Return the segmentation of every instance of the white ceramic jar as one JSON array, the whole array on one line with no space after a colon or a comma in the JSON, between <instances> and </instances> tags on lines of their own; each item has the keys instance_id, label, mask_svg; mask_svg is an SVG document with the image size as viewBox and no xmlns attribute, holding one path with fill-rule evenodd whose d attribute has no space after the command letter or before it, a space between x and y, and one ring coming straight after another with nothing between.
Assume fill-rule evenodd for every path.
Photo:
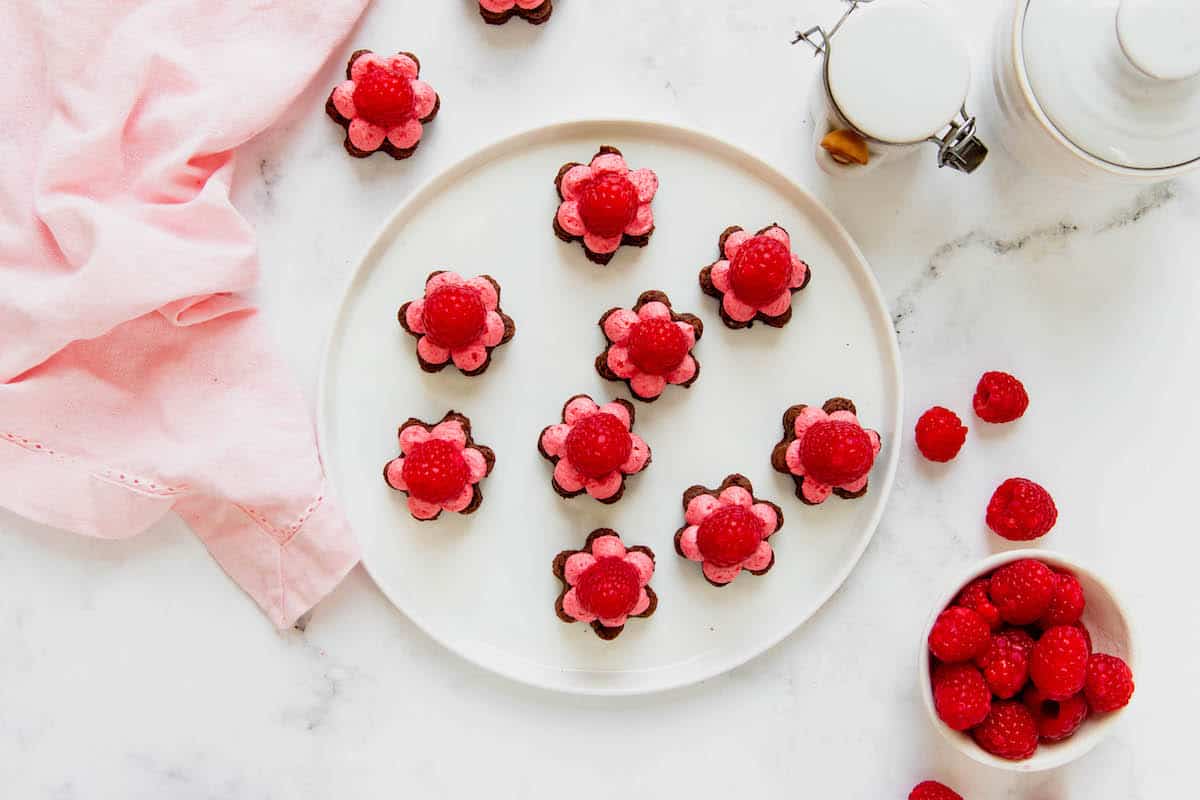
<instances>
[{"instance_id":1,"label":"white ceramic jar","mask_svg":"<svg viewBox=\"0 0 1200 800\"><path fill-rule=\"evenodd\" d=\"M1010 0L997 26L993 67L993 96L998 108L995 137L1032 171L1089 181L1158 182L1200 167L1200 0Z\"/></svg>"}]
</instances>

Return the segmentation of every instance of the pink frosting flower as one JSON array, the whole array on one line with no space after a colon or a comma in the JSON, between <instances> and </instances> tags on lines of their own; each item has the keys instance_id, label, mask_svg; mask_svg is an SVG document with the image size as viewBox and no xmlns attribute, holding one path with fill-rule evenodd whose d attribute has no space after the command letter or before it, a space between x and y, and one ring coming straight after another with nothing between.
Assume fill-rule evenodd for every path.
<instances>
[{"instance_id":1,"label":"pink frosting flower","mask_svg":"<svg viewBox=\"0 0 1200 800\"><path fill-rule=\"evenodd\" d=\"M520 16L530 23L536 25L540 25L549 19L553 10L552 0L479 0L480 12L484 20L490 24L503 24L514 16Z\"/></svg>"},{"instance_id":2,"label":"pink frosting flower","mask_svg":"<svg viewBox=\"0 0 1200 800\"><path fill-rule=\"evenodd\" d=\"M655 226L651 205L658 188L657 174L646 168L631 170L618 149L603 145L588 165L569 163L562 167L556 179L556 186L561 199L554 221L555 233L565 241L581 241L589 259L598 264L606 264L622 244L641 247L647 244Z\"/></svg>"},{"instance_id":3,"label":"pink frosting flower","mask_svg":"<svg viewBox=\"0 0 1200 800\"><path fill-rule=\"evenodd\" d=\"M754 498L752 483L742 475L735 474L727 477L717 489L711 490L699 485L691 487L682 495L686 525L677 531L675 537L676 552L689 560L700 562L704 576L712 585L723 586L733 581L742 570L761 576L770 570L775 560L774 551L768 539L783 526L783 512L776 504Z\"/></svg>"},{"instance_id":4,"label":"pink frosting flower","mask_svg":"<svg viewBox=\"0 0 1200 800\"><path fill-rule=\"evenodd\" d=\"M821 407L802 405L791 406L783 416L783 437L772 452L772 463L776 471L792 476L796 486L796 495L805 503L811 505L822 503L833 493L847 500L860 497L867 492L868 474L881 448L879 432L863 427L857 417L853 402L844 398L831 398Z\"/></svg>"},{"instance_id":5,"label":"pink frosting flower","mask_svg":"<svg viewBox=\"0 0 1200 800\"><path fill-rule=\"evenodd\" d=\"M752 236L737 225L726 229L720 237L718 247L721 256L719 260L701 270L699 279L703 292L721 301L720 312L723 321L730 328L750 327L755 319L774 327L781 327L790 320L792 312L792 294L806 287L812 276L808 265L791 251L790 235L783 227L773 223Z\"/></svg>"},{"instance_id":6,"label":"pink frosting flower","mask_svg":"<svg viewBox=\"0 0 1200 800\"><path fill-rule=\"evenodd\" d=\"M398 160L413 155L423 135L423 123L428 123L437 115L441 100L430 85L419 79L419 60L411 53L382 56L367 50L359 50L352 55L346 70L347 79L333 89L326 106L328 115L346 128L345 148L350 155L363 158L381 149Z\"/></svg>"},{"instance_id":7,"label":"pink frosting flower","mask_svg":"<svg viewBox=\"0 0 1200 800\"><path fill-rule=\"evenodd\" d=\"M558 554L553 565L553 573L563 582L562 590L556 602L556 613L565 622L588 622L602 639L612 639L619 635L629 617L650 617L657 608L657 598L649 583L655 571L654 551L644 546L625 547L618 532L601 527L590 534L582 550L567 550Z\"/></svg>"},{"instance_id":8,"label":"pink frosting flower","mask_svg":"<svg viewBox=\"0 0 1200 800\"><path fill-rule=\"evenodd\" d=\"M400 427L398 435L401 455L384 466L384 480L391 488L408 494L408 508L413 517L419 520L437 519L442 510L466 514L474 512L482 502L483 496L478 484L494 468L495 456L492 449L472 441L470 419L451 410L435 426L412 417Z\"/></svg>"},{"instance_id":9,"label":"pink frosting flower","mask_svg":"<svg viewBox=\"0 0 1200 800\"><path fill-rule=\"evenodd\" d=\"M608 380L625 380L636 398L653 402L670 383L689 388L699 375L699 364L691 352L703 332L703 324L695 315L674 313L667 294L657 291L646 291L640 296L632 309L613 308L600 318L600 326L610 343L596 363L599 374Z\"/></svg>"},{"instance_id":10,"label":"pink frosting flower","mask_svg":"<svg viewBox=\"0 0 1200 800\"><path fill-rule=\"evenodd\" d=\"M405 303L399 310L399 320L402 327L417 339L416 351L421 368L428 372L438 372L451 362L466 375L473 376L483 373L490 364L492 350L512 339L515 334L515 322L500 309L500 286L490 275L483 275L468 279L450 271L435 271L428 276L423 298Z\"/></svg>"},{"instance_id":11,"label":"pink frosting flower","mask_svg":"<svg viewBox=\"0 0 1200 800\"><path fill-rule=\"evenodd\" d=\"M631 403L620 399L598 406L588 395L577 395L567 400L562 412L562 422L545 428L539 438L539 452L555 465L552 481L553 488L564 497L574 497L584 492L604 503L615 503L623 494L626 476L641 472L650 461L651 451L645 441L631 431L634 420L634 410Z\"/></svg>"}]
</instances>

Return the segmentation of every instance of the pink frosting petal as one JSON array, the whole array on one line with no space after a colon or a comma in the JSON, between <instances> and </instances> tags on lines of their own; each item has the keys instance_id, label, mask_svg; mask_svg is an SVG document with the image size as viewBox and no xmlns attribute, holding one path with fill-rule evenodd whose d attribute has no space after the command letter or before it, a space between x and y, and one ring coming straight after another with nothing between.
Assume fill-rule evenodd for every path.
<instances>
[{"instance_id":1,"label":"pink frosting petal","mask_svg":"<svg viewBox=\"0 0 1200 800\"><path fill-rule=\"evenodd\" d=\"M724 255L726 259L732 259L736 254L741 245L751 237L749 233L743 230L732 232L727 238L724 245Z\"/></svg>"},{"instance_id":2,"label":"pink frosting petal","mask_svg":"<svg viewBox=\"0 0 1200 800\"><path fill-rule=\"evenodd\" d=\"M755 552L744 561L741 566L745 569L754 571L758 571L766 568L771 561L773 553L772 545L765 540L760 542Z\"/></svg>"},{"instance_id":3,"label":"pink frosting petal","mask_svg":"<svg viewBox=\"0 0 1200 800\"><path fill-rule=\"evenodd\" d=\"M599 618L600 624L606 627L614 628L623 626L626 623L628 615L619 615L621 616L609 618Z\"/></svg>"},{"instance_id":4,"label":"pink frosting petal","mask_svg":"<svg viewBox=\"0 0 1200 800\"><path fill-rule=\"evenodd\" d=\"M415 61L409 56L402 54L396 54L387 57L385 61L387 68L391 71L409 78L413 79L417 78L418 72L418 67Z\"/></svg>"},{"instance_id":5,"label":"pink frosting petal","mask_svg":"<svg viewBox=\"0 0 1200 800\"><path fill-rule=\"evenodd\" d=\"M596 537L592 544L592 553L596 558L611 557L624 558L627 552L625 547L619 537L610 535Z\"/></svg>"},{"instance_id":6,"label":"pink frosting petal","mask_svg":"<svg viewBox=\"0 0 1200 800\"><path fill-rule=\"evenodd\" d=\"M614 345L609 348L606 360L609 368L620 378L625 379L634 377L638 372L636 367L631 361L628 348L618 345Z\"/></svg>"},{"instance_id":7,"label":"pink frosting petal","mask_svg":"<svg viewBox=\"0 0 1200 800\"><path fill-rule=\"evenodd\" d=\"M564 492L574 493L584 488L584 476L563 457L556 463L554 471L554 481Z\"/></svg>"},{"instance_id":8,"label":"pink frosting petal","mask_svg":"<svg viewBox=\"0 0 1200 800\"><path fill-rule=\"evenodd\" d=\"M805 475L804 467L800 456L802 444L802 439L796 439L789 444L785 453L785 459L788 469L793 475L800 476Z\"/></svg>"},{"instance_id":9,"label":"pink frosting petal","mask_svg":"<svg viewBox=\"0 0 1200 800\"><path fill-rule=\"evenodd\" d=\"M841 410L837 410L827 415L830 420L836 420L848 422L861 427L861 426L855 413L845 409Z\"/></svg>"},{"instance_id":10,"label":"pink frosting petal","mask_svg":"<svg viewBox=\"0 0 1200 800\"><path fill-rule=\"evenodd\" d=\"M474 371L484 364L488 356L486 348L481 344L477 344L452 350L451 355L456 367L465 372Z\"/></svg>"},{"instance_id":11,"label":"pink frosting petal","mask_svg":"<svg viewBox=\"0 0 1200 800\"><path fill-rule=\"evenodd\" d=\"M387 483L391 488L402 491L407 491L407 486L402 473L404 460L402 456L387 463L385 470L385 479Z\"/></svg>"},{"instance_id":12,"label":"pink frosting petal","mask_svg":"<svg viewBox=\"0 0 1200 800\"><path fill-rule=\"evenodd\" d=\"M730 486L721 492L719 498L722 504L727 505L737 505L749 508L753 505L753 499L751 494L746 490L739 486Z\"/></svg>"},{"instance_id":13,"label":"pink frosting petal","mask_svg":"<svg viewBox=\"0 0 1200 800\"><path fill-rule=\"evenodd\" d=\"M351 143L356 149L366 152L372 152L378 149L386 137L386 132L384 128L373 124L361 118L354 118L348 126L348 137Z\"/></svg>"},{"instance_id":14,"label":"pink frosting petal","mask_svg":"<svg viewBox=\"0 0 1200 800\"><path fill-rule=\"evenodd\" d=\"M602 500L613 496L620 490L623 480L623 475L619 470L615 470L603 478L595 479L585 477L584 486L587 493L594 498Z\"/></svg>"},{"instance_id":15,"label":"pink frosting petal","mask_svg":"<svg viewBox=\"0 0 1200 800\"><path fill-rule=\"evenodd\" d=\"M495 286L488 280L481 276L477 276L466 281L466 285L474 289L479 292L480 298L486 310L493 311L497 309L499 301L499 297Z\"/></svg>"},{"instance_id":16,"label":"pink frosting petal","mask_svg":"<svg viewBox=\"0 0 1200 800\"><path fill-rule=\"evenodd\" d=\"M378 55L372 52L368 52L359 56L351 65L351 72L350 79L356 82L361 80L371 66L385 67L385 60Z\"/></svg>"},{"instance_id":17,"label":"pink frosting petal","mask_svg":"<svg viewBox=\"0 0 1200 800\"><path fill-rule=\"evenodd\" d=\"M649 595L644 586L639 591L638 599L633 608L630 612L629 616L636 616L645 612L649 608L650 602Z\"/></svg>"},{"instance_id":18,"label":"pink frosting petal","mask_svg":"<svg viewBox=\"0 0 1200 800\"><path fill-rule=\"evenodd\" d=\"M661 318L665 319L670 318L670 309L664 303L657 301L652 301L642 306L637 313L639 318L643 320L657 319Z\"/></svg>"},{"instance_id":19,"label":"pink frosting petal","mask_svg":"<svg viewBox=\"0 0 1200 800\"><path fill-rule=\"evenodd\" d=\"M614 401L605 404L598 409L599 412L609 414L617 418L628 431L631 427L632 421L629 410L623 404Z\"/></svg>"},{"instance_id":20,"label":"pink frosting petal","mask_svg":"<svg viewBox=\"0 0 1200 800\"><path fill-rule=\"evenodd\" d=\"M648 446L642 438L635 434L631 434L631 450L630 455L626 461L620 466L620 471L625 474L634 474L641 471L646 465L650 457L650 450Z\"/></svg>"},{"instance_id":21,"label":"pink frosting petal","mask_svg":"<svg viewBox=\"0 0 1200 800\"><path fill-rule=\"evenodd\" d=\"M810 477L806 477L802 485L802 495L811 503L820 503L825 501L829 496L832 489L829 485L816 482Z\"/></svg>"},{"instance_id":22,"label":"pink frosting petal","mask_svg":"<svg viewBox=\"0 0 1200 800\"><path fill-rule=\"evenodd\" d=\"M402 453L409 453L414 446L431 438L431 434L423 427L419 425L411 425L400 432L399 437L399 445Z\"/></svg>"},{"instance_id":23,"label":"pink frosting petal","mask_svg":"<svg viewBox=\"0 0 1200 800\"><path fill-rule=\"evenodd\" d=\"M420 140L423 134L423 127L421 122L415 118L411 118L399 125L388 130L387 137L393 146L400 149L406 149L414 147Z\"/></svg>"},{"instance_id":24,"label":"pink frosting petal","mask_svg":"<svg viewBox=\"0 0 1200 800\"><path fill-rule=\"evenodd\" d=\"M681 364L665 376L667 383L676 384L684 383L692 379L696 373L697 367L696 361L691 355L687 355Z\"/></svg>"},{"instance_id":25,"label":"pink frosting petal","mask_svg":"<svg viewBox=\"0 0 1200 800\"><path fill-rule=\"evenodd\" d=\"M428 336L422 336L417 343L417 351L423 360L431 364L442 364L449 360L450 356L449 350L433 343Z\"/></svg>"},{"instance_id":26,"label":"pink frosting petal","mask_svg":"<svg viewBox=\"0 0 1200 800\"><path fill-rule=\"evenodd\" d=\"M654 562L648 555L640 551L627 552L625 560L637 569L639 577L639 584L643 586L647 585L652 578L654 571Z\"/></svg>"},{"instance_id":27,"label":"pink frosting petal","mask_svg":"<svg viewBox=\"0 0 1200 800\"><path fill-rule=\"evenodd\" d=\"M545 0L516 0L516 5L527 10L535 8L545 2Z\"/></svg>"},{"instance_id":28,"label":"pink frosting petal","mask_svg":"<svg viewBox=\"0 0 1200 800\"><path fill-rule=\"evenodd\" d=\"M593 158L590 165L594 174L598 174L610 172L624 175L628 173L629 169L623 157L617 154L610 153L599 155Z\"/></svg>"},{"instance_id":29,"label":"pink frosting petal","mask_svg":"<svg viewBox=\"0 0 1200 800\"><path fill-rule=\"evenodd\" d=\"M791 292L785 290L773 301L763 306L758 309L765 315L771 317L777 317L787 312L791 305Z\"/></svg>"},{"instance_id":30,"label":"pink frosting petal","mask_svg":"<svg viewBox=\"0 0 1200 800\"><path fill-rule=\"evenodd\" d=\"M651 398L658 397L663 391L667 383L665 377L660 375L653 375L639 372L631 378L630 385L633 392L641 398Z\"/></svg>"},{"instance_id":31,"label":"pink frosting petal","mask_svg":"<svg viewBox=\"0 0 1200 800\"><path fill-rule=\"evenodd\" d=\"M354 119L356 115L356 109L353 100L353 94L356 87L355 83L350 80L346 80L334 88L331 97L335 108L340 115L346 119Z\"/></svg>"},{"instance_id":32,"label":"pink frosting petal","mask_svg":"<svg viewBox=\"0 0 1200 800\"><path fill-rule=\"evenodd\" d=\"M872 443L873 450L875 455L878 455L881 449L881 441L879 433L871 429L864 429Z\"/></svg>"},{"instance_id":33,"label":"pink frosting petal","mask_svg":"<svg viewBox=\"0 0 1200 800\"><path fill-rule=\"evenodd\" d=\"M428 279L426 283L426 296L438 289L448 286L460 286L465 284L463 277L457 273L452 271L442 271Z\"/></svg>"},{"instance_id":34,"label":"pink frosting petal","mask_svg":"<svg viewBox=\"0 0 1200 800\"><path fill-rule=\"evenodd\" d=\"M737 565L726 567L721 567L706 561L701 564L703 572L712 582L720 584L726 584L735 579L741 570L741 565Z\"/></svg>"},{"instance_id":35,"label":"pink frosting petal","mask_svg":"<svg viewBox=\"0 0 1200 800\"><path fill-rule=\"evenodd\" d=\"M582 219L578 203L574 200L566 200L560 204L556 216L559 226L571 236L584 236L586 232L586 227Z\"/></svg>"},{"instance_id":36,"label":"pink frosting petal","mask_svg":"<svg viewBox=\"0 0 1200 800\"><path fill-rule=\"evenodd\" d=\"M592 169L585 165L578 165L568 170L563 176L560 182L560 191L564 199L569 201L577 199L582 185L592 179Z\"/></svg>"},{"instance_id":37,"label":"pink frosting petal","mask_svg":"<svg viewBox=\"0 0 1200 800\"><path fill-rule=\"evenodd\" d=\"M570 426L566 424L561 423L549 427L543 432L540 443L543 450L552 457L562 457L565 453L565 442L570 430Z\"/></svg>"},{"instance_id":38,"label":"pink frosting petal","mask_svg":"<svg viewBox=\"0 0 1200 800\"><path fill-rule=\"evenodd\" d=\"M417 119L424 120L433 110L437 103L437 94L431 86L423 81L414 79L410 83L414 93L414 113Z\"/></svg>"},{"instance_id":39,"label":"pink frosting petal","mask_svg":"<svg viewBox=\"0 0 1200 800\"><path fill-rule=\"evenodd\" d=\"M474 484L468 483L458 496L449 501L443 503L442 506L445 510L457 513L468 507L474 498Z\"/></svg>"},{"instance_id":40,"label":"pink frosting petal","mask_svg":"<svg viewBox=\"0 0 1200 800\"><path fill-rule=\"evenodd\" d=\"M487 462L483 455L478 449L467 447L461 452L467 464L469 472L469 480L472 484L477 483L485 477L487 473Z\"/></svg>"},{"instance_id":41,"label":"pink frosting petal","mask_svg":"<svg viewBox=\"0 0 1200 800\"><path fill-rule=\"evenodd\" d=\"M717 498L707 494L702 494L693 498L689 503L685 511L685 520L690 525L697 526L722 504Z\"/></svg>"},{"instance_id":42,"label":"pink frosting petal","mask_svg":"<svg viewBox=\"0 0 1200 800\"><path fill-rule=\"evenodd\" d=\"M629 335L632 326L639 321L639 315L629 309L616 309L605 318L603 329L606 337L615 344L623 343Z\"/></svg>"},{"instance_id":43,"label":"pink frosting petal","mask_svg":"<svg viewBox=\"0 0 1200 800\"><path fill-rule=\"evenodd\" d=\"M776 239L789 249L791 249L790 238L787 232L783 229L774 224L760 235Z\"/></svg>"},{"instance_id":44,"label":"pink frosting petal","mask_svg":"<svg viewBox=\"0 0 1200 800\"><path fill-rule=\"evenodd\" d=\"M723 295L722 302L722 306L729 317L737 321L743 322L753 319L757 313L756 308L738 299L732 291Z\"/></svg>"},{"instance_id":45,"label":"pink frosting petal","mask_svg":"<svg viewBox=\"0 0 1200 800\"><path fill-rule=\"evenodd\" d=\"M628 235L633 236L641 236L649 233L654 226L654 217L650 204L645 203L638 206L634 218L628 223L623 232Z\"/></svg>"},{"instance_id":46,"label":"pink frosting petal","mask_svg":"<svg viewBox=\"0 0 1200 800\"><path fill-rule=\"evenodd\" d=\"M828 415L819 407L810 405L801 410L794 423L794 431L797 437L802 439L807 429L813 424L828 419Z\"/></svg>"},{"instance_id":47,"label":"pink frosting petal","mask_svg":"<svg viewBox=\"0 0 1200 800\"><path fill-rule=\"evenodd\" d=\"M628 172L627 177L635 187L639 203L646 204L652 201L658 189L659 182L656 173L646 168L642 168Z\"/></svg>"},{"instance_id":48,"label":"pink frosting petal","mask_svg":"<svg viewBox=\"0 0 1200 800\"><path fill-rule=\"evenodd\" d=\"M424 520L431 519L438 515L442 509L439 504L431 503L409 495L407 503L410 513L417 519Z\"/></svg>"},{"instance_id":49,"label":"pink frosting petal","mask_svg":"<svg viewBox=\"0 0 1200 800\"><path fill-rule=\"evenodd\" d=\"M767 503L756 503L751 506L751 512L763 522L764 536L769 536L775 532L778 526L778 515L774 508Z\"/></svg>"},{"instance_id":50,"label":"pink frosting petal","mask_svg":"<svg viewBox=\"0 0 1200 800\"><path fill-rule=\"evenodd\" d=\"M680 549L685 557L692 561L702 561L703 558L699 550L697 542L698 530L698 525L692 524L683 530L680 536L679 545Z\"/></svg>"},{"instance_id":51,"label":"pink frosting petal","mask_svg":"<svg viewBox=\"0 0 1200 800\"><path fill-rule=\"evenodd\" d=\"M592 554L584 552L578 552L567 558L564 567L564 576L567 583L572 586L578 583L579 579L586 570L596 563L596 559Z\"/></svg>"},{"instance_id":52,"label":"pink frosting petal","mask_svg":"<svg viewBox=\"0 0 1200 800\"><path fill-rule=\"evenodd\" d=\"M609 237L605 237L591 232L585 231L583 235L585 246L594 253L605 254L616 251L620 245L622 240L622 234Z\"/></svg>"},{"instance_id":53,"label":"pink frosting petal","mask_svg":"<svg viewBox=\"0 0 1200 800\"><path fill-rule=\"evenodd\" d=\"M486 10L496 13L511 10L516 3L516 0L479 0L480 5Z\"/></svg>"},{"instance_id":54,"label":"pink frosting petal","mask_svg":"<svg viewBox=\"0 0 1200 800\"><path fill-rule=\"evenodd\" d=\"M729 293L731 290L731 284L729 275L730 263L728 260L721 260L712 265L710 272L710 278L715 288L722 293Z\"/></svg>"},{"instance_id":55,"label":"pink frosting petal","mask_svg":"<svg viewBox=\"0 0 1200 800\"><path fill-rule=\"evenodd\" d=\"M695 346L696 338L696 330L691 324L681 321L676 323L676 324L684 335L688 342L688 350L691 350Z\"/></svg>"},{"instance_id":56,"label":"pink frosting petal","mask_svg":"<svg viewBox=\"0 0 1200 800\"><path fill-rule=\"evenodd\" d=\"M596 615L592 614L583 608L579 602L575 588L570 588L563 598L562 604L564 613L580 622L590 622L596 619Z\"/></svg>"},{"instance_id":57,"label":"pink frosting petal","mask_svg":"<svg viewBox=\"0 0 1200 800\"><path fill-rule=\"evenodd\" d=\"M793 270L789 286L793 288L798 288L803 285L806 279L808 271L808 264L793 254L792 259Z\"/></svg>"},{"instance_id":58,"label":"pink frosting petal","mask_svg":"<svg viewBox=\"0 0 1200 800\"><path fill-rule=\"evenodd\" d=\"M506 330L503 318L495 311L488 311L485 318L485 325L484 330L480 337L479 343L486 347L494 347L500 344L504 337Z\"/></svg>"},{"instance_id":59,"label":"pink frosting petal","mask_svg":"<svg viewBox=\"0 0 1200 800\"><path fill-rule=\"evenodd\" d=\"M593 414L600 409L591 398L586 396L581 396L573 399L565 406L563 414L565 423L569 425L573 425L584 417Z\"/></svg>"},{"instance_id":60,"label":"pink frosting petal","mask_svg":"<svg viewBox=\"0 0 1200 800\"><path fill-rule=\"evenodd\" d=\"M408 328L412 333L422 334L426 332L425 330L423 317L424 299L418 299L409 303L405 311L405 321Z\"/></svg>"},{"instance_id":61,"label":"pink frosting petal","mask_svg":"<svg viewBox=\"0 0 1200 800\"><path fill-rule=\"evenodd\" d=\"M838 487L839 488L851 493L855 493L860 491L868 484L868 475L865 475L856 480Z\"/></svg>"},{"instance_id":62,"label":"pink frosting petal","mask_svg":"<svg viewBox=\"0 0 1200 800\"><path fill-rule=\"evenodd\" d=\"M455 444L462 448L466 443L466 436L465 431L461 423L457 420L447 420L436 425L430 432L431 438L441 439Z\"/></svg>"}]
</instances>

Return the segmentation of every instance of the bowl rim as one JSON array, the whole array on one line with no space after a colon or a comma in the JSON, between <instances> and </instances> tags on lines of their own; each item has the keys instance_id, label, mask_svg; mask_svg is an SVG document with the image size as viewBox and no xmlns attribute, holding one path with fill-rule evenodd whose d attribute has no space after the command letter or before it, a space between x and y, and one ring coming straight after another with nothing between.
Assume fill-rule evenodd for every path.
<instances>
[{"instance_id":1,"label":"bowl rim","mask_svg":"<svg viewBox=\"0 0 1200 800\"><path fill-rule=\"evenodd\" d=\"M965 734L949 728L937 715L933 703L928 637L936 618L954 599L967 583L1008 563L1027 558L1032 558L1085 577L1100 587L1108 596L1128 633L1125 661L1136 673L1136 647L1128 609L1110 583L1085 564L1060 552L1035 548L1022 548L997 553L972 563L968 568L957 573L949 591L939 593L923 627L917 648L919 689L930 722L953 748L983 765L1014 772L1035 772L1057 768L1078 759L1089 752L1110 733L1130 706L1085 721L1085 728L1069 739L1052 745L1042 745L1034 756L1022 761L1011 761L987 753Z\"/></svg>"}]
</instances>

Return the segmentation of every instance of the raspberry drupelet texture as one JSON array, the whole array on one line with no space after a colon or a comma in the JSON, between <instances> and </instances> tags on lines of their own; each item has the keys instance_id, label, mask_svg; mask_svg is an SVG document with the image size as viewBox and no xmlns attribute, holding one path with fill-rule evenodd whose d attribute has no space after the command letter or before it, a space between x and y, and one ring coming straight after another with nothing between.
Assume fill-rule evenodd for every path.
<instances>
[{"instance_id":1,"label":"raspberry drupelet texture","mask_svg":"<svg viewBox=\"0 0 1200 800\"><path fill-rule=\"evenodd\" d=\"M990 529L1003 538L1014 541L1027 541L1039 538L1049 532L1057 520L1057 509L1051 495L1039 484L1024 478L1008 478L997 488L989 502L986 513L986 521Z\"/></svg>"},{"instance_id":2,"label":"raspberry drupelet texture","mask_svg":"<svg viewBox=\"0 0 1200 800\"><path fill-rule=\"evenodd\" d=\"M1049 608L1057 583L1057 576L1048 566L1034 559L1022 559L1002 566L991 575L989 585L989 596L1006 622L1015 625L1028 625L1039 619Z\"/></svg>"},{"instance_id":3,"label":"raspberry drupelet texture","mask_svg":"<svg viewBox=\"0 0 1200 800\"><path fill-rule=\"evenodd\" d=\"M1037 723L1029 709L1021 702L1013 700L995 702L985 720L971 731L972 736L980 747L992 754L1008 760L1023 760L1029 758L1036 752L1039 738Z\"/></svg>"},{"instance_id":4,"label":"raspberry drupelet texture","mask_svg":"<svg viewBox=\"0 0 1200 800\"><path fill-rule=\"evenodd\" d=\"M940 782L930 780L922 782L914 787L908 796L908 800L963 800L962 796Z\"/></svg>"},{"instance_id":5,"label":"raspberry drupelet texture","mask_svg":"<svg viewBox=\"0 0 1200 800\"><path fill-rule=\"evenodd\" d=\"M954 730L965 731L981 723L988 716L991 705L991 694L982 673L970 663L936 664L931 678L935 710L941 720Z\"/></svg>"},{"instance_id":6,"label":"raspberry drupelet texture","mask_svg":"<svg viewBox=\"0 0 1200 800\"><path fill-rule=\"evenodd\" d=\"M1088 643L1079 629L1069 624L1048 628L1035 643L1030 657L1029 670L1031 681L1046 698L1058 701L1064 700L1083 690L1088 671L1089 653Z\"/></svg>"},{"instance_id":7,"label":"raspberry drupelet texture","mask_svg":"<svg viewBox=\"0 0 1200 800\"><path fill-rule=\"evenodd\" d=\"M915 436L917 447L924 457L935 462L948 462L956 456L965 442L968 431L956 413L940 406L934 406L922 414L915 427Z\"/></svg>"},{"instance_id":8,"label":"raspberry drupelet texture","mask_svg":"<svg viewBox=\"0 0 1200 800\"><path fill-rule=\"evenodd\" d=\"M1102 713L1114 711L1128 704L1135 688L1132 673L1127 663L1121 658L1105 654L1094 654L1089 657L1084 690L1088 704L1092 711Z\"/></svg>"},{"instance_id":9,"label":"raspberry drupelet texture","mask_svg":"<svg viewBox=\"0 0 1200 800\"><path fill-rule=\"evenodd\" d=\"M992 637L987 623L974 611L963 607L953 606L940 613L932 628L928 638L929 649L939 660L947 663L965 661L975 658L986 650Z\"/></svg>"},{"instance_id":10,"label":"raspberry drupelet texture","mask_svg":"<svg viewBox=\"0 0 1200 800\"><path fill-rule=\"evenodd\" d=\"M1029 398L1024 386L1016 377L1003 372L991 371L983 374L978 384L973 400L973 405L976 415L985 422L994 423L1008 423L1024 415L1029 403Z\"/></svg>"}]
</instances>

